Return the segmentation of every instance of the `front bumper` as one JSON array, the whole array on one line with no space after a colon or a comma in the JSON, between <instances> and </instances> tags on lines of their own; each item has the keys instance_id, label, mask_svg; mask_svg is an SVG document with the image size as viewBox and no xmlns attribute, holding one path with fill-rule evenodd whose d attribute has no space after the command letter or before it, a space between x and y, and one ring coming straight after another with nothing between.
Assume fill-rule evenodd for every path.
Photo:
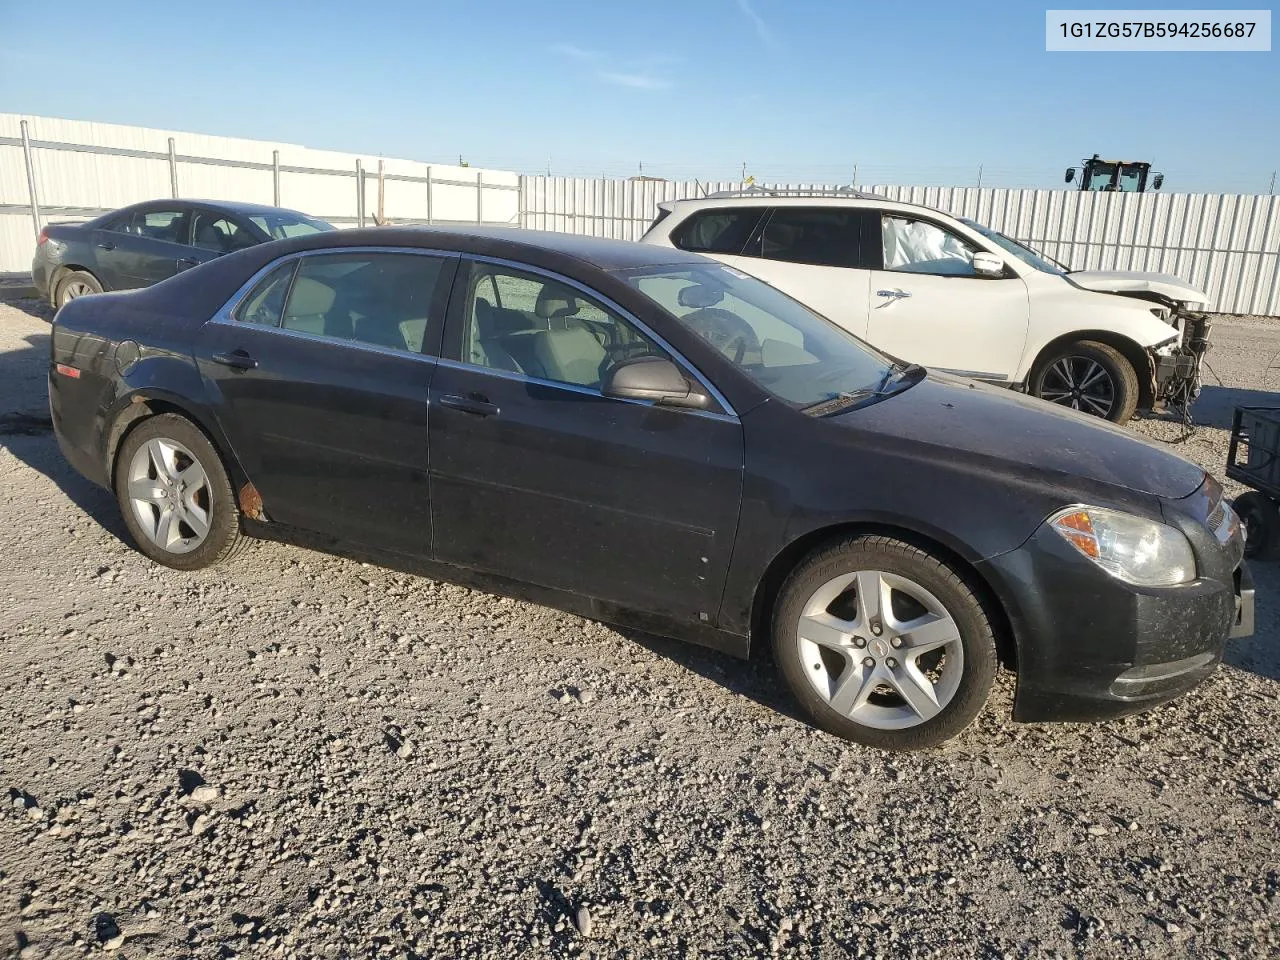
<instances>
[{"instance_id":1,"label":"front bumper","mask_svg":"<svg viewBox=\"0 0 1280 960\"><path fill-rule=\"evenodd\" d=\"M1253 605L1252 579L1241 563L1237 583L1205 578L1174 587L1138 587L1119 581L1086 559L1054 532L1043 527L1019 549L982 562L980 569L1005 602L1018 643L1018 683L1013 717L1021 721L1089 721L1121 716L1151 707L1187 691L1208 677L1220 662L1228 637L1252 633Z\"/></svg>"}]
</instances>

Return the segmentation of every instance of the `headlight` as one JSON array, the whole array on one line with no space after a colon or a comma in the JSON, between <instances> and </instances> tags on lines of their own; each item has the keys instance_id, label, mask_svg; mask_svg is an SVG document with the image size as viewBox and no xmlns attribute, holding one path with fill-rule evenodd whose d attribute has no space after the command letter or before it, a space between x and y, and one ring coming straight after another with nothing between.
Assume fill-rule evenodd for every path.
<instances>
[{"instance_id":1,"label":"headlight","mask_svg":"<svg viewBox=\"0 0 1280 960\"><path fill-rule=\"evenodd\" d=\"M1146 586L1174 585L1189 582L1195 578L1195 560L1189 541L1179 530L1162 523L1104 508L1077 505L1065 508L1048 519L1049 525L1080 552L1115 577L1132 584Z\"/></svg>"}]
</instances>

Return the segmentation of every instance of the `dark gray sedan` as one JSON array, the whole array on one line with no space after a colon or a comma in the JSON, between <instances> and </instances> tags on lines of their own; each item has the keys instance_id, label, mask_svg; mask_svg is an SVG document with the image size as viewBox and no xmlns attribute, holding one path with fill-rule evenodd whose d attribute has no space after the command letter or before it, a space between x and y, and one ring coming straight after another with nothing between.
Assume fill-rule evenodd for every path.
<instances>
[{"instance_id":1,"label":"dark gray sedan","mask_svg":"<svg viewBox=\"0 0 1280 960\"><path fill-rule=\"evenodd\" d=\"M56 224L45 227L40 234L32 267L33 280L41 295L56 307L83 294L145 287L213 258L272 240L287 239L333 230L330 224L295 211L248 203L190 200L156 200L125 207L84 224Z\"/></svg>"}]
</instances>

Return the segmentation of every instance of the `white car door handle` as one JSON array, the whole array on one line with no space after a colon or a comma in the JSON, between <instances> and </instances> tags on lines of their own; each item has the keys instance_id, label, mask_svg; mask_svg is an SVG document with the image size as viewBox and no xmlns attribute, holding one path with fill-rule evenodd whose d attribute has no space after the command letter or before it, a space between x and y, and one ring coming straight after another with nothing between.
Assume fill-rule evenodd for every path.
<instances>
[{"instance_id":1,"label":"white car door handle","mask_svg":"<svg viewBox=\"0 0 1280 960\"><path fill-rule=\"evenodd\" d=\"M883 298L902 299L911 297L912 293L897 289L893 290L884 289L877 291L877 295Z\"/></svg>"}]
</instances>

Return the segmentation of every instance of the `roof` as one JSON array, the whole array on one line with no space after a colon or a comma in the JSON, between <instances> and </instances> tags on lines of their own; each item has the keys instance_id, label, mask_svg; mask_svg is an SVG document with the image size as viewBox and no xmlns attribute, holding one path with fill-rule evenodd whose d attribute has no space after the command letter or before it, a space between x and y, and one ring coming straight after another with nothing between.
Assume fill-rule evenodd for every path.
<instances>
[{"instance_id":1,"label":"roof","mask_svg":"<svg viewBox=\"0 0 1280 960\"><path fill-rule=\"evenodd\" d=\"M260 215L284 212L314 219L321 219L287 208L239 201L211 200L196 198L182 197L178 198L163 198L132 204L120 209L123 210L153 207L165 208L178 204L202 206L231 213L236 213L247 216ZM106 215L109 217L121 212L118 210Z\"/></svg>"},{"instance_id":2,"label":"roof","mask_svg":"<svg viewBox=\"0 0 1280 960\"><path fill-rule=\"evenodd\" d=\"M513 256L531 250L562 255L605 270L614 270L663 264L705 262L705 258L696 254L629 241L583 235L500 226L459 226L453 227L368 228L359 230L343 230L329 236L336 246L351 242L350 238L360 237L362 242L378 241L395 245L430 246L429 238L438 238L436 242L468 252L497 255L493 245L510 246ZM488 241L482 251L473 241Z\"/></svg>"}]
</instances>

